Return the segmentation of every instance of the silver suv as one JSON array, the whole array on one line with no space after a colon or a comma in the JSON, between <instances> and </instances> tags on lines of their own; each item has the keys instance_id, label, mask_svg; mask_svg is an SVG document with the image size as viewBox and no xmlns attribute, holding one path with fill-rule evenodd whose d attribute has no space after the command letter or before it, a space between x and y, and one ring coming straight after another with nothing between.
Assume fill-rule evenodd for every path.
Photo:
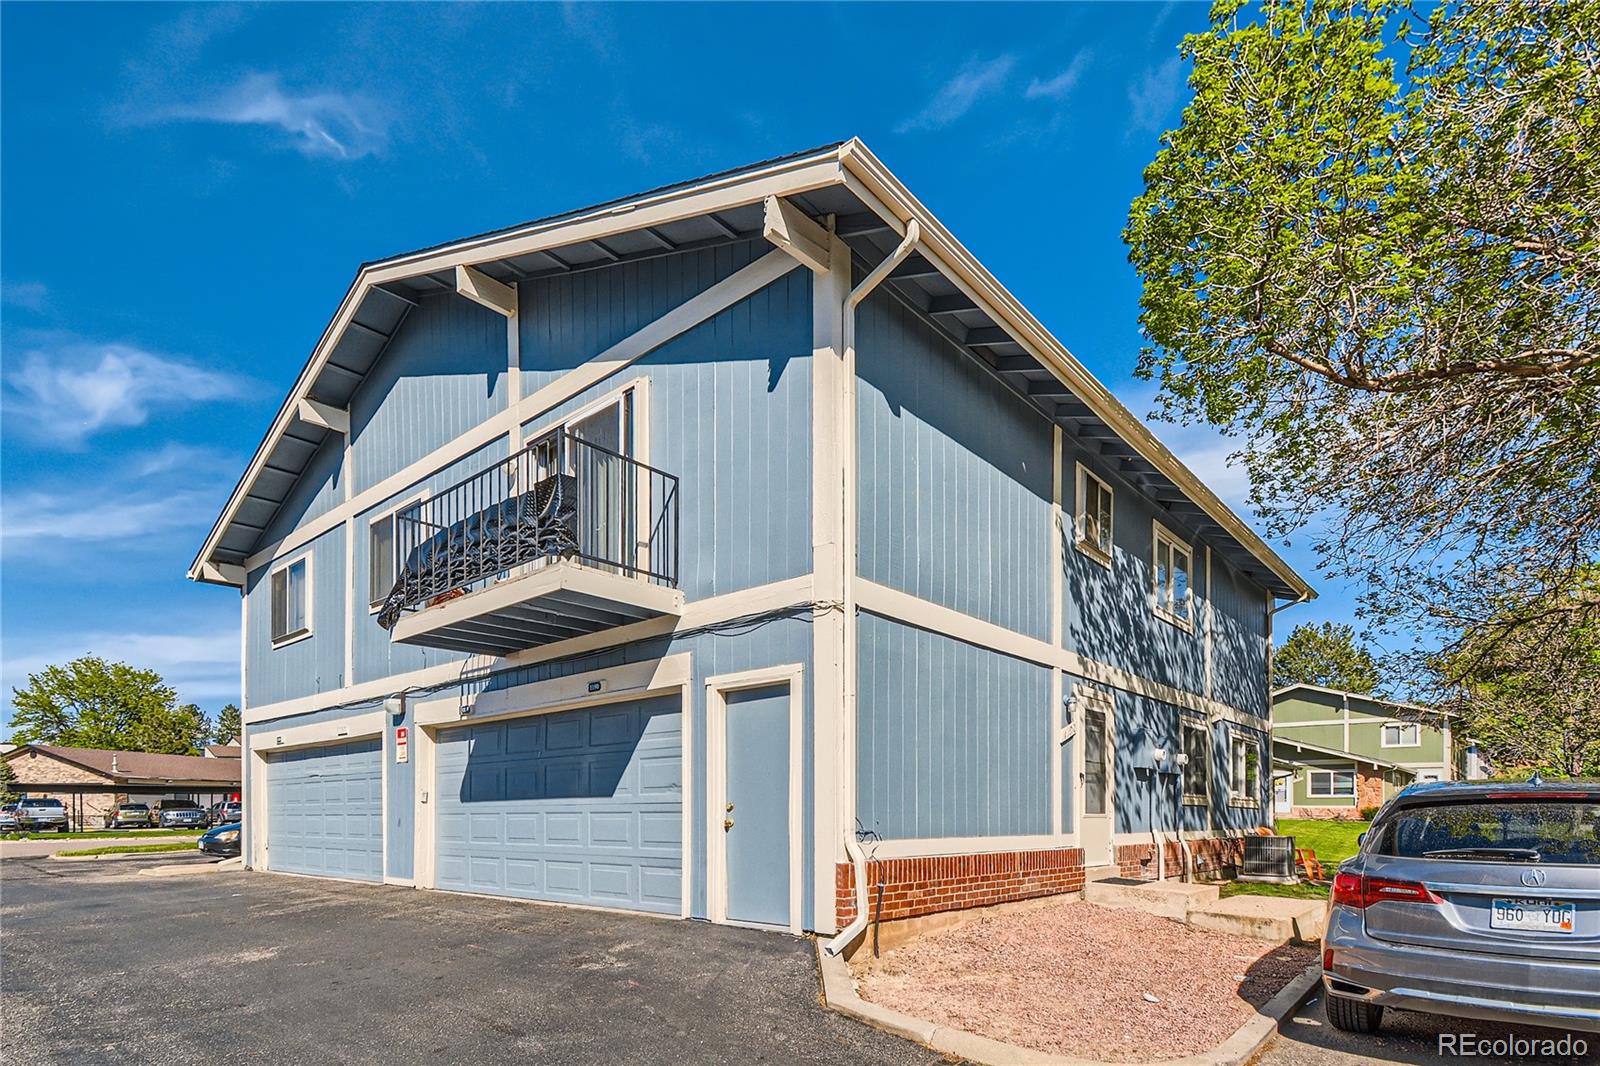
<instances>
[{"instance_id":1,"label":"silver suv","mask_svg":"<svg viewBox=\"0 0 1600 1066\"><path fill-rule=\"evenodd\" d=\"M1600 783L1546 783L1536 779L1528 784L1440 783L1407 787L1384 808L1361 839L1360 849L1335 875L1324 939L1323 973L1328 1021L1341 1030L1369 1033L1379 1028L1386 1006L1460 1017L1600 1032Z\"/></svg>"}]
</instances>

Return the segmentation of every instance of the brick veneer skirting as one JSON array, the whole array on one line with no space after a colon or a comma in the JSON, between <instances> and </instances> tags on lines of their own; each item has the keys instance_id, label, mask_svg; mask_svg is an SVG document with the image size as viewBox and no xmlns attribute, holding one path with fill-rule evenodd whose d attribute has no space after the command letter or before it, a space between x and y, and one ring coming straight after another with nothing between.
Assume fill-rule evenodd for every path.
<instances>
[{"instance_id":1,"label":"brick veneer skirting","mask_svg":"<svg viewBox=\"0 0 1600 1066\"><path fill-rule=\"evenodd\" d=\"M887 859L868 863L869 913L888 921L1077 891L1084 887L1084 854L1080 847L1041 850L933 857ZM836 905L839 925L848 924L856 915L854 866L848 862L836 865ZM884 885L881 911L877 911L876 887L881 878Z\"/></svg>"},{"instance_id":2,"label":"brick veneer skirting","mask_svg":"<svg viewBox=\"0 0 1600 1066\"><path fill-rule=\"evenodd\" d=\"M1243 843L1240 837L1194 839L1187 841L1195 872L1202 875L1217 873L1227 867L1236 867L1242 859ZM1153 880L1157 876L1156 851L1154 842L1120 845L1115 850L1120 875L1128 878ZM1182 851L1177 841L1169 839L1166 844L1165 871L1168 877L1176 877L1182 870Z\"/></svg>"}]
</instances>

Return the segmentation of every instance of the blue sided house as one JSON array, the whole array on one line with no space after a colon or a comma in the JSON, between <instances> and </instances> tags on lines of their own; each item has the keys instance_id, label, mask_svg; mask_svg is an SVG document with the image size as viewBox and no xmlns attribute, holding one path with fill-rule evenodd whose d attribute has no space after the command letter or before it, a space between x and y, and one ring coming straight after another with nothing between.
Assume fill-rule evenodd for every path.
<instances>
[{"instance_id":1,"label":"blue sided house","mask_svg":"<svg viewBox=\"0 0 1600 1066\"><path fill-rule=\"evenodd\" d=\"M243 620L245 862L254 869L645 912L819 934L860 932L869 888L881 882L884 920L1078 889L1087 878L1220 864L1271 813L1269 655L1274 606L1314 592L1066 351L859 141L853 140L363 265L195 559L189 577L238 590Z\"/></svg>"}]
</instances>

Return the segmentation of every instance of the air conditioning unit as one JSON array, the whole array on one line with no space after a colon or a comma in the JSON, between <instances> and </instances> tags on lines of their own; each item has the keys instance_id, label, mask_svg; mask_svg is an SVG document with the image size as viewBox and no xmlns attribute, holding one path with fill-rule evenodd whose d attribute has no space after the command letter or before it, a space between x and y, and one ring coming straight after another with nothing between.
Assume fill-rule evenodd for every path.
<instances>
[{"instance_id":1,"label":"air conditioning unit","mask_svg":"<svg viewBox=\"0 0 1600 1066\"><path fill-rule=\"evenodd\" d=\"M1252 836L1243 837L1243 856L1237 876L1238 881L1277 883L1293 883L1298 880L1295 863L1295 845L1293 836Z\"/></svg>"}]
</instances>

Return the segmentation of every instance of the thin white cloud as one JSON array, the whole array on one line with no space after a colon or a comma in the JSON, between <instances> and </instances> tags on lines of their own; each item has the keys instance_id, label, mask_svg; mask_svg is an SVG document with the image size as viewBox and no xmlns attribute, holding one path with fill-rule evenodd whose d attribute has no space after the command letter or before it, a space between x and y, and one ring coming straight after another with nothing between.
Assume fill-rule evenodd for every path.
<instances>
[{"instance_id":1,"label":"thin white cloud","mask_svg":"<svg viewBox=\"0 0 1600 1066\"><path fill-rule=\"evenodd\" d=\"M7 421L35 437L71 447L81 447L88 438L103 431L144 425L154 412L243 397L251 385L245 378L151 352L130 344L98 342L61 334L42 334L17 357L9 357L2 398Z\"/></svg>"},{"instance_id":2,"label":"thin white cloud","mask_svg":"<svg viewBox=\"0 0 1600 1066\"><path fill-rule=\"evenodd\" d=\"M258 73L245 76L239 82L207 99L165 108L143 117L146 122L200 122L266 127L286 136L288 144L306 156L348 161L382 153L387 147L391 123L388 109L366 96L334 91L298 92L285 89L276 73Z\"/></svg>"},{"instance_id":3,"label":"thin white cloud","mask_svg":"<svg viewBox=\"0 0 1600 1066\"><path fill-rule=\"evenodd\" d=\"M5 282L0 287L0 301L6 304L37 312L45 309L49 296L48 288L43 284L35 282Z\"/></svg>"},{"instance_id":4,"label":"thin white cloud","mask_svg":"<svg viewBox=\"0 0 1600 1066\"><path fill-rule=\"evenodd\" d=\"M124 555L136 551L165 551L171 548L174 533L181 544L199 538L226 491L236 460L218 451L170 443L156 450L132 455L93 480L75 476L58 484L8 489L0 529L0 556L13 563L20 559L82 567L85 544Z\"/></svg>"},{"instance_id":5,"label":"thin white cloud","mask_svg":"<svg viewBox=\"0 0 1600 1066\"><path fill-rule=\"evenodd\" d=\"M1160 134L1166 130L1168 118L1177 102L1182 84L1182 75L1179 58L1174 56L1157 67L1147 68L1136 83L1128 88L1128 96L1130 111L1129 125L1131 130Z\"/></svg>"},{"instance_id":6,"label":"thin white cloud","mask_svg":"<svg viewBox=\"0 0 1600 1066\"><path fill-rule=\"evenodd\" d=\"M0 664L5 700L9 706L13 690L26 684L28 676L50 665L61 665L88 653L139 668L155 670L177 690L180 701L208 703L239 699L239 639L236 609L210 620L207 625L184 631L148 632L89 630L76 633L55 633L31 639L8 635L5 659Z\"/></svg>"},{"instance_id":7,"label":"thin white cloud","mask_svg":"<svg viewBox=\"0 0 1600 1066\"><path fill-rule=\"evenodd\" d=\"M1061 72L1046 80L1034 78L1024 92L1025 99L1045 99L1061 100L1069 96L1076 87L1092 55L1091 50L1085 49L1075 54L1066 67Z\"/></svg>"},{"instance_id":8,"label":"thin white cloud","mask_svg":"<svg viewBox=\"0 0 1600 1066\"><path fill-rule=\"evenodd\" d=\"M923 108L896 128L897 133L937 130L962 118L983 98L996 94L1005 86L1016 64L1015 55L1005 54L987 60L971 59L949 80L943 84Z\"/></svg>"}]
</instances>

